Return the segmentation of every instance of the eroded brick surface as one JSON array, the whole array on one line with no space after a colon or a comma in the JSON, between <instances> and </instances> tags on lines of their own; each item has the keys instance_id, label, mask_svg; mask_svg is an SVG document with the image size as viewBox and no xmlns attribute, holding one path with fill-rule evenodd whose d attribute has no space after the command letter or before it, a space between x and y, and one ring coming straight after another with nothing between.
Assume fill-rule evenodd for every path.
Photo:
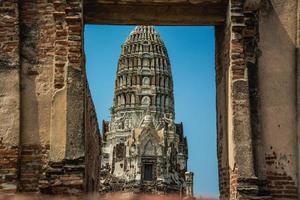
<instances>
[{"instance_id":1,"label":"eroded brick surface","mask_svg":"<svg viewBox=\"0 0 300 200\"><path fill-rule=\"evenodd\" d=\"M2 73L5 68L6 70L13 69L18 69L19 59L18 52L19 54L19 22L18 1L16 0L8 0L6 1L1 1L0 4L0 19L1 17L0 24L0 69Z\"/></svg>"},{"instance_id":2,"label":"eroded brick surface","mask_svg":"<svg viewBox=\"0 0 300 200\"><path fill-rule=\"evenodd\" d=\"M270 193L274 200L275 199L298 199L297 189L297 185L294 179L290 175L289 176L285 170L285 163L279 159L277 154L274 150L272 153L266 154L267 174L268 186Z\"/></svg>"},{"instance_id":3,"label":"eroded brick surface","mask_svg":"<svg viewBox=\"0 0 300 200\"><path fill-rule=\"evenodd\" d=\"M19 148L17 147L8 147L2 142L2 138L0 138L0 191L3 192L15 192L17 191L18 179L18 173L19 159L18 161L19 155Z\"/></svg>"},{"instance_id":4,"label":"eroded brick surface","mask_svg":"<svg viewBox=\"0 0 300 200\"><path fill-rule=\"evenodd\" d=\"M83 159L79 159L75 160L65 160L61 162L53 162L55 163L50 162L47 167L47 171L45 173L44 179L41 180L39 184L40 190L42 193L53 194L71 194L75 195L80 194L84 192L84 167L85 167Z\"/></svg>"},{"instance_id":5,"label":"eroded brick surface","mask_svg":"<svg viewBox=\"0 0 300 200\"><path fill-rule=\"evenodd\" d=\"M81 193L86 189L94 190L97 186L100 140L98 125L91 97L87 95L88 101L85 102L85 86L83 51L83 37L82 2L78 0L68 1L49 1L45 0L37 1L26 0L21 1L7 0L0 3L0 115L1 122L0 127L1 140L0 145L0 191L9 191L57 193ZM64 159L59 162L50 162L49 154L51 150L50 137L60 137L63 132L51 134L50 122L52 113L53 92L66 88L68 83L68 97L62 99L70 101L68 116L68 120L72 122L67 129L74 132L69 135L67 149L70 160ZM85 133L87 140L86 146L90 145L86 153L87 173L92 179L89 180L84 171L85 165ZM84 121L84 108L87 108L87 122ZM18 124L22 120L21 135ZM20 85L18 77L21 73L22 81ZM23 114L19 120L19 108ZM23 99L20 106L16 100ZM72 104L76 98L77 105ZM20 135L22 143L18 144ZM85 123L88 128L84 131ZM62 153L62 148L57 151ZM21 62L18 61L21 55ZM16 95L12 92L16 90Z\"/></svg>"},{"instance_id":6,"label":"eroded brick surface","mask_svg":"<svg viewBox=\"0 0 300 200\"><path fill-rule=\"evenodd\" d=\"M86 152L85 163L85 190L89 192L92 191L98 190L100 171L101 161L100 163L101 147L101 143L100 132L96 115L95 109L89 89L87 86L86 90L85 113L85 144L87 148L85 154Z\"/></svg>"},{"instance_id":7,"label":"eroded brick surface","mask_svg":"<svg viewBox=\"0 0 300 200\"><path fill-rule=\"evenodd\" d=\"M19 22L18 1L14 0L8 0L6 1L0 1L0 191L11 192L15 192L17 189L18 181L17 177L18 173L19 153L20 148L19 145L19 114L20 116L19 107L20 100L19 91L19 44L20 40L19 35Z\"/></svg>"},{"instance_id":8,"label":"eroded brick surface","mask_svg":"<svg viewBox=\"0 0 300 200\"><path fill-rule=\"evenodd\" d=\"M29 145L23 145L21 151L20 173L19 180L20 184L18 190L21 192L39 192L40 182L39 184L40 181L43 177L46 171L47 167L48 156L49 146Z\"/></svg>"}]
</instances>

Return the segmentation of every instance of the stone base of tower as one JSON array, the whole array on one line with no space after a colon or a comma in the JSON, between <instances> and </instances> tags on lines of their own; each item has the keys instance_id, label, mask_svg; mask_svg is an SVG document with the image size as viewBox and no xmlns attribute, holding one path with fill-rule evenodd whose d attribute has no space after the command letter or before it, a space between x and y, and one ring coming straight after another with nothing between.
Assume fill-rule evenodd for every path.
<instances>
[{"instance_id":1,"label":"stone base of tower","mask_svg":"<svg viewBox=\"0 0 300 200\"><path fill-rule=\"evenodd\" d=\"M99 192L103 194L112 193L120 193L118 192L126 193L143 194L164 195L168 194L183 195L185 194L185 186L183 185L172 184L172 183L160 181L125 181L125 180L110 176L109 178L105 178L104 182L100 183Z\"/></svg>"}]
</instances>

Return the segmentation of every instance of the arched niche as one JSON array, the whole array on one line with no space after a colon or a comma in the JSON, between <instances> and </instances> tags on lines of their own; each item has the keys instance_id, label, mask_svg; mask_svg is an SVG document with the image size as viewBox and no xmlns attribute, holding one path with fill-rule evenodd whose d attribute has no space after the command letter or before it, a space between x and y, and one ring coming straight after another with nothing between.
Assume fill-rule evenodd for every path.
<instances>
[{"instance_id":1,"label":"arched niche","mask_svg":"<svg viewBox=\"0 0 300 200\"><path fill-rule=\"evenodd\" d=\"M150 78L148 77L144 77L142 80L143 87L144 86L149 86L150 84Z\"/></svg>"},{"instance_id":2,"label":"arched niche","mask_svg":"<svg viewBox=\"0 0 300 200\"><path fill-rule=\"evenodd\" d=\"M149 106L151 102L151 100L149 96L146 96L142 97L141 105L142 104L144 106Z\"/></svg>"},{"instance_id":3,"label":"arched niche","mask_svg":"<svg viewBox=\"0 0 300 200\"><path fill-rule=\"evenodd\" d=\"M142 63L143 67L149 67L151 62L151 55L147 53L146 53L142 55Z\"/></svg>"}]
</instances>

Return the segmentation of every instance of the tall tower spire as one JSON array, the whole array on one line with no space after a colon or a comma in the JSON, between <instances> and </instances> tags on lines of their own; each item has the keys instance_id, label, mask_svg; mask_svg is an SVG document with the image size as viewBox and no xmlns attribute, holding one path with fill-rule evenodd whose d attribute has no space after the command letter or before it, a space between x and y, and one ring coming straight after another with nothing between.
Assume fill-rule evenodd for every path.
<instances>
[{"instance_id":1,"label":"tall tower spire","mask_svg":"<svg viewBox=\"0 0 300 200\"><path fill-rule=\"evenodd\" d=\"M155 30L153 26L137 26L131 33L124 44L122 46L122 52L119 59L115 85L115 91L113 109L113 114L120 112L142 112L149 108L151 112L155 112L157 117L158 117L165 113L170 113L174 114L174 108L173 85L171 69L170 63L165 45L161 39L159 33Z\"/></svg>"},{"instance_id":2,"label":"tall tower spire","mask_svg":"<svg viewBox=\"0 0 300 200\"><path fill-rule=\"evenodd\" d=\"M119 59L116 76L114 97L112 111L111 121L103 123L102 173L101 191L110 192L114 188L124 191L168 192L183 191L185 186L185 174L187 167L187 143L183 133L183 125L174 123L174 108L173 83L170 62L166 48L158 33L153 26L137 26L131 33L122 46L122 52Z\"/></svg>"}]
</instances>

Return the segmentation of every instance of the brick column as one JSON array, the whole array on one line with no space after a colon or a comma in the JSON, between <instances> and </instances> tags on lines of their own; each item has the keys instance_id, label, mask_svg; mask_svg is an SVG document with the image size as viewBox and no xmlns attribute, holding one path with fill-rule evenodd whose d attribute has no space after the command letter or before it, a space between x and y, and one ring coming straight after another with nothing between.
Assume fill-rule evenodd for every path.
<instances>
[{"instance_id":1,"label":"brick column","mask_svg":"<svg viewBox=\"0 0 300 200\"><path fill-rule=\"evenodd\" d=\"M68 1L60 0L55 0L53 3L55 11L53 12L56 28L54 70L54 92L52 104L50 144L50 158L49 169L47 172L47 182L43 186L45 192L60 193L80 193L84 191L84 170L85 166L84 159L85 154L84 133L84 118L85 86L85 75L83 45L83 37L82 0L72 0ZM65 173L63 175L59 174L61 170ZM52 185L56 182L60 183Z\"/></svg>"},{"instance_id":2,"label":"brick column","mask_svg":"<svg viewBox=\"0 0 300 200\"><path fill-rule=\"evenodd\" d=\"M54 2L55 11L54 14L56 25L56 37L55 46L56 50L54 68L54 91L52 115L52 127L51 134L54 135L60 136L60 138L53 137L50 143L51 152L50 154L53 161L65 159L76 159L84 156L84 131L83 126L84 97L85 77L84 72L83 35L82 6L82 2L79 0L74 0L67 3L58 0ZM55 148L59 146L59 152ZM64 133L61 135L56 135L62 132Z\"/></svg>"},{"instance_id":3,"label":"brick column","mask_svg":"<svg viewBox=\"0 0 300 200\"><path fill-rule=\"evenodd\" d=\"M257 20L254 15L252 15L248 12L245 16L245 2L240 0L231 0L228 6L227 19L224 25L216 27L216 68L217 102L217 110L218 150L219 176L220 200L248 198L259 195L258 181L255 170L254 161L251 121L251 106L255 104L250 102L250 96L249 91L255 87L249 88L248 67L256 67L256 55L255 48L257 44L258 33L255 25L248 19Z\"/></svg>"},{"instance_id":4,"label":"brick column","mask_svg":"<svg viewBox=\"0 0 300 200\"><path fill-rule=\"evenodd\" d=\"M21 82L22 89L21 94L21 146L22 149L21 154L20 163L19 192L35 192L39 191L39 181L43 174L46 168L49 146L49 140L50 120L52 96L52 83L54 50L53 46L55 29L53 17L53 5L45 0L37 1L24 0L19 1L20 23L20 36L21 40L20 44Z\"/></svg>"},{"instance_id":5,"label":"brick column","mask_svg":"<svg viewBox=\"0 0 300 200\"><path fill-rule=\"evenodd\" d=\"M16 192L18 183L17 179L18 169L18 162L20 147L20 90L19 86L20 78L19 74L20 68L19 45L20 40L19 35L19 25L18 0L6 0L0 2L0 192Z\"/></svg>"},{"instance_id":6,"label":"brick column","mask_svg":"<svg viewBox=\"0 0 300 200\"><path fill-rule=\"evenodd\" d=\"M248 58L252 56L247 54L250 50L246 48L245 41L245 35L247 27L245 13L244 1L238 0L230 0L229 7L228 20L230 32L230 48L228 77L229 77L228 85L229 89L228 96L228 125L229 147L230 145L229 154L232 156L229 156L230 178L230 199L234 200L237 199L247 199L258 196L258 192L257 179L254 166L253 144L252 135L250 109L249 81L248 76ZM254 64L256 59L254 55Z\"/></svg>"}]
</instances>

